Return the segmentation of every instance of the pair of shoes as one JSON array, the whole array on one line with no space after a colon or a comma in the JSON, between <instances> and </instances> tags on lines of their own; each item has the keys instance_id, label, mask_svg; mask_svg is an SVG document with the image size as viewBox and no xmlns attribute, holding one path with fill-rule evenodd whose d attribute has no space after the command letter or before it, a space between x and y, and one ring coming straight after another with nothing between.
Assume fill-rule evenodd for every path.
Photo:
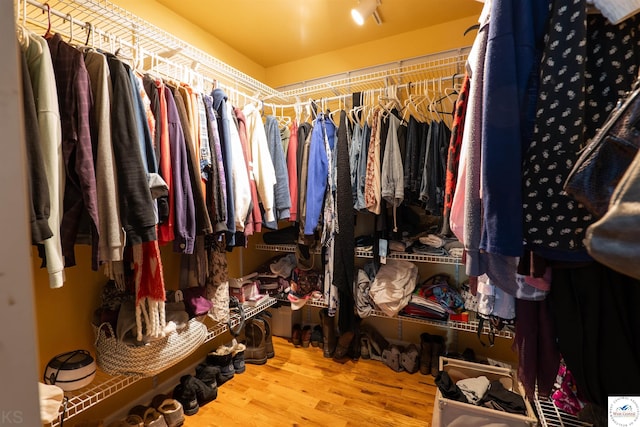
<instances>
[{"instance_id":1,"label":"pair of shoes","mask_svg":"<svg viewBox=\"0 0 640 427\"><path fill-rule=\"evenodd\" d=\"M420 355L420 373L424 375L430 374L435 377L438 373L439 369L439 357L445 354L445 342L444 337L437 335L431 335L425 332L420 335L421 342Z\"/></svg>"},{"instance_id":2,"label":"pair of shoes","mask_svg":"<svg viewBox=\"0 0 640 427\"><path fill-rule=\"evenodd\" d=\"M216 386L215 388L205 383L201 380L190 375L185 375L181 377L180 382L174 389L173 394L174 398L182 405L184 414L191 416L197 413L200 407L211 401L216 399L218 391Z\"/></svg>"},{"instance_id":3,"label":"pair of shoes","mask_svg":"<svg viewBox=\"0 0 640 427\"><path fill-rule=\"evenodd\" d=\"M160 394L153 398L151 406L156 409L156 411L162 414L168 427L179 427L183 425L185 420L183 408L180 402L166 395Z\"/></svg>"},{"instance_id":4,"label":"pair of shoes","mask_svg":"<svg viewBox=\"0 0 640 427\"><path fill-rule=\"evenodd\" d=\"M317 347L322 348L323 346L323 342L322 327L319 325L315 325L312 330L311 335L310 342L312 347Z\"/></svg>"},{"instance_id":5,"label":"pair of shoes","mask_svg":"<svg viewBox=\"0 0 640 427\"><path fill-rule=\"evenodd\" d=\"M155 408L142 405L135 405L129 412L129 416L135 416L142 420L144 426L155 427L167 427L167 424L163 415L158 412Z\"/></svg>"}]
</instances>

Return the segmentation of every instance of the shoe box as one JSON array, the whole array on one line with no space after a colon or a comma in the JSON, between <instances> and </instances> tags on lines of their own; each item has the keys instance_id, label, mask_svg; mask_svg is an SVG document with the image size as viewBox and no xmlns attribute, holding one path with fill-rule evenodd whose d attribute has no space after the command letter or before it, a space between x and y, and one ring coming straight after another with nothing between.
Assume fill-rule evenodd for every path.
<instances>
[{"instance_id":1,"label":"shoe box","mask_svg":"<svg viewBox=\"0 0 640 427\"><path fill-rule=\"evenodd\" d=\"M508 389L524 397L527 415L523 415L500 411L486 407L444 398L442 393L437 389L433 411L432 426L437 427L453 426L476 427L491 425L522 427L531 427L538 426L538 420L529 402L524 396L524 390L521 384L517 379L516 372L508 368L493 366L444 357L440 357L439 366L440 371L446 371L454 384L461 379L474 378L485 376L491 381L498 380Z\"/></svg>"}]
</instances>

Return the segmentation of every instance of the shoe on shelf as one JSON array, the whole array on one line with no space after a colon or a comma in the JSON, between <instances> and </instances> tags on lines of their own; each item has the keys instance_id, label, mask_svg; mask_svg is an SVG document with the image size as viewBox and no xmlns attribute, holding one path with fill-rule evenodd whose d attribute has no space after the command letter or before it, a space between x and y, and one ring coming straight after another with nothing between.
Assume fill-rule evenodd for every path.
<instances>
[{"instance_id":1,"label":"shoe on shelf","mask_svg":"<svg viewBox=\"0 0 640 427\"><path fill-rule=\"evenodd\" d=\"M166 395L160 394L153 398L152 405L160 414L162 414L168 427L179 427L183 425L185 420L183 408L180 402Z\"/></svg>"},{"instance_id":2,"label":"shoe on shelf","mask_svg":"<svg viewBox=\"0 0 640 427\"><path fill-rule=\"evenodd\" d=\"M141 405L137 405L129 410L129 415L135 415L141 418L145 427L167 427L167 424L163 416L154 408Z\"/></svg>"},{"instance_id":3,"label":"shoe on shelf","mask_svg":"<svg viewBox=\"0 0 640 427\"><path fill-rule=\"evenodd\" d=\"M291 341L292 339L292 344L296 347L301 347L302 331L300 324L294 324L292 328L292 336Z\"/></svg>"},{"instance_id":4,"label":"shoe on shelf","mask_svg":"<svg viewBox=\"0 0 640 427\"><path fill-rule=\"evenodd\" d=\"M186 380L191 375L187 375L182 377L179 384L173 389L173 398L177 400L182 405L184 414L189 416L194 415L198 412L199 406L195 387L193 383Z\"/></svg>"},{"instance_id":5,"label":"shoe on shelf","mask_svg":"<svg viewBox=\"0 0 640 427\"><path fill-rule=\"evenodd\" d=\"M310 325L305 325L302 330L301 337L301 343L303 348L308 348L310 344L311 340L312 331Z\"/></svg>"}]
</instances>

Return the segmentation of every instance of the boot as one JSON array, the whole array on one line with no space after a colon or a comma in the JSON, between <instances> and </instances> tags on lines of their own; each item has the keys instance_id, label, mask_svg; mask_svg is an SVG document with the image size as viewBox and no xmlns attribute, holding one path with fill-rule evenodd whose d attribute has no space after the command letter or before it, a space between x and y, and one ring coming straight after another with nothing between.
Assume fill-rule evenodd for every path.
<instances>
[{"instance_id":1,"label":"boot","mask_svg":"<svg viewBox=\"0 0 640 427\"><path fill-rule=\"evenodd\" d=\"M244 354L246 349L246 345L242 343L237 343L232 351L232 365L233 363L235 373L238 374L244 373L246 369L245 364L245 356Z\"/></svg>"},{"instance_id":2,"label":"boot","mask_svg":"<svg viewBox=\"0 0 640 427\"><path fill-rule=\"evenodd\" d=\"M323 333L323 356L326 358L331 358L335 350L336 342L335 334L334 317L329 316L327 308L320 311L320 317Z\"/></svg>"},{"instance_id":3,"label":"boot","mask_svg":"<svg viewBox=\"0 0 640 427\"><path fill-rule=\"evenodd\" d=\"M269 311L265 311L260 313L258 317L264 321L265 331L265 346L267 358L271 358L275 357L274 347L272 340L272 315Z\"/></svg>"},{"instance_id":4,"label":"boot","mask_svg":"<svg viewBox=\"0 0 640 427\"><path fill-rule=\"evenodd\" d=\"M259 318L255 318L247 321L245 327L246 348L244 352L244 359L245 363L261 365L267 363L266 343L265 336L266 338L265 321Z\"/></svg>"},{"instance_id":5,"label":"boot","mask_svg":"<svg viewBox=\"0 0 640 427\"><path fill-rule=\"evenodd\" d=\"M333 354L333 360L339 363L345 363L349 358L349 350L354 337L354 332L348 331L340 335L337 345Z\"/></svg>"},{"instance_id":6,"label":"boot","mask_svg":"<svg viewBox=\"0 0 640 427\"><path fill-rule=\"evenodd\" d=\"M420 335L420 366L419 370L422 375L427 375L431 373L432 346L432 336L425 332Z\"/></svg>"},{"instance_id":7,"label":"boot","mask_svg":"<svg viewBox=\"0 0 640 427\"><path fill-rule=\"evenodd\" d=\"M234 377L235 371L234 366L233 368L231 349L224 345L219 347L213 352L208 353L206 360L207 365L212 365L219 368L216 378L217 385L220 386Z\"/></svg>"},{"instance_id":8,"label":"boot","mask_svg":"<svg viewBox=\"0 0 640 427\"><path fill-rule=\"evenodd\" d=\"M384 351L389 348L389 342L372 326L368 324L360 324L360 331L361 335L366 337L369 347L369 358L373 360L382 361L382 355Z\"/></svg>"},{"instance_id":9,"label":"boot","mask_svg":"<svg viewBox=\"0 0 640 427\"><path fill-rule=\"evenodd\" d=\"M305 325L302 330L301 339L301 343L303 348L308 348L311 342L312 331L310 325Z\"/></svg>"},{"instance_id":10,"label":"boot","mask_svg":"<svg viewBox=\"0 0 640 427\"><path fill-rule=\"evenodd\" d=\"M439 357L445 354L445 342L444 337L437 335L432 335L432 342L431 363L430 374L434 377L438 374L439 370Z\"/></svg>"}]
</instances>

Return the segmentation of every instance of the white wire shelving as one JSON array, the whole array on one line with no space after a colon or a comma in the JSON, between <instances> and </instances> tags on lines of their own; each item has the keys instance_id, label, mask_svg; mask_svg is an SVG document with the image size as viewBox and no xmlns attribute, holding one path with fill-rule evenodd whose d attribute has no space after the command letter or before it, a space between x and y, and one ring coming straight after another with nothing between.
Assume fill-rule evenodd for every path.
<instances>
[{"instance_id":1,"label":"white wire shelving","mask_svg":"<svg viewBox=\"0 0 640 427\"><path fill-rule=\"evenodd\" d=\"M575 416L560 410L553 402L553 401L547 398L539 398L536 393L534 401L535 407L541 427L587 427L592 426L592 424L581 421Z\"/></svg>"},{"instance_id":2,"label":"white wire shelving","mask_svg":"<svg viewBox=\"0 0 640 427\"><path fill-rule=\"evenodd\" d=\"M64 420L65 422L128 387L147 377L132 375L109 375L98 368L95 379L88 386L78 390L70 392L65 392L66 402ZM268 298L256 306L244 306L245 319L248 319L265 310L275 304L277 300L273 298ZM220 336L229 330L228 324L224 323L216 323L208 327L208 332L204 343L209 342ZM238 325L241 321L239 314L232 314L230 324L232 328ZM50 426L57 427L61 425L62 417L62 410L59 418ZM166 366L167 370L172 366Z\"/></svg>"}]
</instances>

